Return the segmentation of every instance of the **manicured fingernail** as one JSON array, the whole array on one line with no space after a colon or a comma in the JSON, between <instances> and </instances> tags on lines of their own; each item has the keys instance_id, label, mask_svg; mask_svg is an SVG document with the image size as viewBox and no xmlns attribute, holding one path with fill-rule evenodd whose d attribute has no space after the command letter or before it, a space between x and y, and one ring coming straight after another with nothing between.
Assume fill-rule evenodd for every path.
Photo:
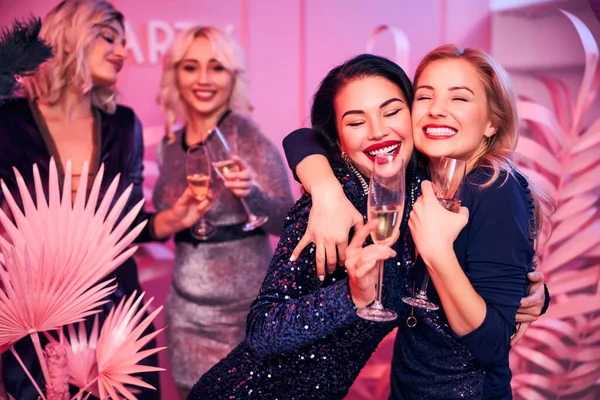
<instances>
[{"instance_id":1,"label":"manicured fingernail","mask_svg":"<svg viewBox=\"0 0 600 400\"><path fill-rule=\"evenodd\" d=\"M289 262L292 262L296 260L296 256L294 255L292 255L289 260L291 261Z\"/></svg>"},{"instance_id":2,"label":"manicured fingernail","mask_svg":"<svg viewBox=\"0 0 600 400\"><path fill-rule=\"evenodd\" d=\"M324 281L324 277L325 279L324 275L318 275L318 277L321 282Z\"/></svg>"}]
</instances>

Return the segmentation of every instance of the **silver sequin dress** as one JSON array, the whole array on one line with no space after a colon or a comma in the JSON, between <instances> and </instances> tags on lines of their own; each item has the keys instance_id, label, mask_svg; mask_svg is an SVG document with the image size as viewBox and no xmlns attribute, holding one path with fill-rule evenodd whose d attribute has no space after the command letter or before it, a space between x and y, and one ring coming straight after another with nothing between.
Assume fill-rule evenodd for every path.
<instances>
[{"instance_id":1,"label":"silver sequin dress","mask_svg":"<svg viewBox=\"0 0 600 400\"><path fill-rule=\"evenodd\" d=\"M276 235L280 234L286 214L293 203L285 166L276 148L260 131L252 121L236 113L230 113L221 120L219 128L235 152L252 168L257 184L246 199L251 209L258 215L267 215L269 220L258 233L225 241L194 243L176 238L176 249L173 278L166 307L168 349L171 369L176 385L189 390L199 377L225 356L244 339L246 318L251 303L255 298L263 281L272 253L266 232ZM185 170L185 150L184 129L176 132L175 142L170 143L164 138L158 153L160 173L153 195L154 205L158 211L170 208L187 186ZM235 225L245 222L247 218L239 199L232 194L215 175L213 170L213 208L206 215L207 220L220 227ZM225 159L224 149L214 133L205 142L213 159Z\"/></svg>"}]
</instances>

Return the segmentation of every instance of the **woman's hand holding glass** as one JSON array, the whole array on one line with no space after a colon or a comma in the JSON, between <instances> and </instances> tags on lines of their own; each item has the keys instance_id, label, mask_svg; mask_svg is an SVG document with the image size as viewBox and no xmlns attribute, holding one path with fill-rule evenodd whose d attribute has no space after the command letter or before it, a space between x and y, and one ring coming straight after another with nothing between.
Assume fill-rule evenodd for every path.
<instances>
[{"instance_id":1,"label":"woman's hand holding glass","mask_svg":"<svg viewBox=\"0 0 600 400\"><path fill-rule=\"evenodd\" d=\"M246 198L251 192L254 185L255 187L254 175L247 163L238 156L233 154L232 158L233 164L231 168L226 168L219 176L223 179L224 185L227 188L238 198Z\"/></svg>"},{"instance_id":2,"label":"woman's hand holding glass","mask_svg":"<svg viewBox=\"0 0 600 400\"><path fill-rule=\"evenodd\" d=\"M174 218L180 222L184 228L188 228L192 226L212 208L212 195L209 191L205 196L198 198L188 186L184 192L177 200L171 209Z\"/></svg>"},{"instance_id":3,"label":"woman's hand holding glass","mask_svg":"<svg viewBox=\"0 0 600 400\"><path fill-rule=\"evenodd\" d=\"M461 193L466 172L466 161L445 157L441 157L435 164L432 183L433 190L438 201L445 209L454 213L458 213L460 209L461 199ZM420 289L418 293L410 297L404 297L402 301L412 306L430 310L438 310L439 306L428 299L427 292L429 281L429 272L425 271L424 278ZM420 248L417 245L417 250L415 260L419 257Z\"/></svg>"},{"instance_id":4,"label":"woman's hand holding glass","mask_svg":"<svg viewBox=\"0 0 600 400\"><path fill-rule=\"evenodd\" d=\"M435 264L438 257L444 257L449 252L453 252L453 244L461 230L467 225L469 213L466 207L460 207L458 213L450 212L441 205L434 191L433 184L429 181L423 181L421 185L422 194L415 203L411 212L409 222L412 237L418 250L420 255L427 266Z\"/></svg>"},{"instance_id":5,"label":"woman's hand holding glass","mask_svg":"<svg viewBox=\"0 0 600 400\"><path fill-rule=\"evenodd\" d=\"M351 242L348 246L346 252L346 260L345 265L348 273L349 285L351 296L354 303L357 308L362 309L366 307L374 301L377 295L378 275L379 262L396 256L396 252L387 245L383 244L374 244L364 247L363 245L368 236L377 230L379 224L379 220L371 220L365 225L358 228Z\"/></svg>"},{"instance_id":6,"label":"woman's hand holding glass","mask_svg":"<svg viewBox=\"0 0 600 400\"><path fill-rule=\"evenodd\" d=\"M210 201L210 186L212 179L212 171L210 159L206 148L202 145L189 148L186 154L186 175L188 183L188 187L187 191L191 192L193 197L200 201ZM206 240L215 234L216 230L215 226L204 218L204 213L202 213L191 228L191 233L193 237L199 240Z\"/></svg>"},{"instance_id":7,"label":"woman's hand holding glass","mask_svg":"<svg viewBox=\"0 0 600 400\"><path fill-rule=\"evenodd\" d=\"M228 187L233 187L235 190L234 194L238 197L248 217L248 222L242 228L243 231L251 231L258 228L263 225L270 219L265 215L260 216L255 214L250 208L245 199L251 192L253 184L250 169L235 153L222 133L216 125L213 131L221 143L226 157L221 159L216 158L211 161L213 166L219 177L225 181L229 181ZM242 182L233 182L237 179L232 178L241 172L243 178ZM225 177L229 174L229 178Z\"/></svg>"},{"instance_id":8,"label":"woman's hand holding glass","mask_svg":"<svg viewBox=\"0 0 600 400\"><path fill-rule=\"evenodd\" d=\"M371 232L372 241L376 244L390 246L394 244L399 236L399 227L403 215L405 199L405 172L404 161L402 157L386 153L380 153L375 156L368 191L368 213L369 221L377 221L377 228ZM357 309L357 313L361 318L377 322L391 321L397 318L396 312L390 309L386 309L382 303L382 294L384 270L383 260L377 261L378 278L376 283L377 291L374 301L366 307Z\"/></svg>"}]
</instances>

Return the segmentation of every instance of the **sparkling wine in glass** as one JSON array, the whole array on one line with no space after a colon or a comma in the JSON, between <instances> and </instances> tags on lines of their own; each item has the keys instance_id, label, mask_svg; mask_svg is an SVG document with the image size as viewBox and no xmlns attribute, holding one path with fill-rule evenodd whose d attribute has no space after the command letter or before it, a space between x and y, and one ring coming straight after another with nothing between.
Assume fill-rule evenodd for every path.
<instances>
[{"instance_id":1,"label":"sparkling wine in glass","mask_svg":"<svg viewBox=\"0 0 600 400\"><path fill-rule=\"evenodd\" d=\"M463 180L466 173L466 161L445 157L441 157L438 162L433 175L432 182L435 194L442 206L449 211L456 213L460 211L461 202L460 198ZM424 279L419 293L411 297L405 297L401 300L415 307L431 310L435 310L440 309L438 305L430 301L427 296L427 289L429 281L429 273L425 271Z\"/></svg>"},{"instance_id":2,"label":"sparkling wine in glass","mask_svg":"<svg viewBox=\"0 0 600 400\"><path fill-rule=\"evenodd\" d=\"M379 154L375 157L368 195L368 220L378 220L378 226L371 234L374 243L390 246L398 239L400 233L399 226L403 216L405 193L405 171L403 159L399 156L388 154ZM357 310L357 314L364 319L381 322L396 320L397 314L392 310L386 309L381 302L384 267L384 261L377 261L378 276L376 296L375 300L366 307Z\"/></svg>"},{"instance_id":3,"label":"sparkling wine in glass","mask_svg":"<svg viewBox=\"0 0 600 400\"><path fill-rule=\"evenodd\" d=\"M209 176L202 174L192 174L187 176L187 182L195 197L200 198L207 196L210 189L211 178Z\"/></svg>"},{"instance_id":4,"label":"sparkling wine in glass","mask_svg":"<svg viewBox=\"0 0 600 400\"><path fill-rule=\"evenodd\" d=\"M212 169L208 153L205 147L201 145L189 148L186 154L186 175L188 186L197 198L201 198L207 196L210 189ZM202 216L190 229L192 236L198 240L206 240L216 233L216 227Z\"/></svg>"},{"instance_id":5,"label":"sparkling wine in glass","mask_svg":"<svg viewBox=\"0 0 600 400\"><path fill-rule=\"evenodd\" d=\"M214 127L214 132L221 142L225 151L226 157L225 159L211 162L213 166L221 178L224 180L226 174L239 171L239 168L237 164L232 158L234 154L224 136L218 127ZM242 228L243 231L251 231L265 224L268 220L268 216L258 216L253 213L244 198L240 198L240 201L245 210L245 211L248 216L248 221Z\"/></svg>"}]
</instances>

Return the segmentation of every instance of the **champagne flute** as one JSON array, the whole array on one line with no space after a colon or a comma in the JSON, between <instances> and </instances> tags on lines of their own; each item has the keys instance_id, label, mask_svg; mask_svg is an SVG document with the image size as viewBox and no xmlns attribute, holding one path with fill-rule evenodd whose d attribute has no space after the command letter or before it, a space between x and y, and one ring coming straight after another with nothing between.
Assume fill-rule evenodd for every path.
<instances>
[{"instance_id":1,"label":"champagne flute","mask_svg":"<svg viewBox=\"0 0 600 400\"><path fill-rule=\"evenodd\" d=\"M213 130L221 142L226 154L226 158L218 161L213 161L212 164L216 171L223 180L225 180L225 175L231 172L238 172L239 168L236 162L231 158L235 154L231 149L223 134L221 132L217 126ZM243 231L251 231L265 224L268 220L268 216L257 216L252 211L244 198L239 198L240 201L248 217L248 221L242 228Z\"/></svg>"},{"instance_id":2,"label":"champagne flute","mask_svg":"<svg viewBox=\"0 0 600 400\"><path fill-rule=\"evenodd\" d=\"M371 234L374 243L390 246L399 238L399 226L403 216L405 193L405 169L402 157L389 154L377 154L375 158L368 193L368 220L378 220L379 224ZM384 269L384 263L381 259L377 264L378 274L377 290L375 300L368 306L357 310L357 314L364 319L381 322L396 320L397 314L392 310L386 309L381 302L382 284Z\"/></svg>"},{"instance_id":3,"label":"champagne flute","mask_svg":"<svg viewBox=\"0 0 600 400\"><path fill-rule=\"evenodd\" d=\"M445 157L441 157L438 163L433 176L432 182L435 194L442 206L451 212L458 213L461 205L461 199L460 199L463 180L466 172L466 161ZM401 300L406 303L415 307L431 310L435 310L440 309L438 305L430 301L427 296L427 289L429 281L429 275L426 269L421 289L417 295L410 297L405 297Z\"/></svg>"},{"instance_id":4,"label":"champagne flute","mask_svg":"<svg viewBox=\"0 0 600 400\"><path fill-rule=\"evenodd\" d=\"M190 147L186 154L186 175L188 186L197 198L201 198L208 195L210 188L212 170L208 153L204 145ZM191 234L195 239L202 240L206 240L216 233L216 227L202 216L190 229Z\"/></svg>"}]
</instances>

